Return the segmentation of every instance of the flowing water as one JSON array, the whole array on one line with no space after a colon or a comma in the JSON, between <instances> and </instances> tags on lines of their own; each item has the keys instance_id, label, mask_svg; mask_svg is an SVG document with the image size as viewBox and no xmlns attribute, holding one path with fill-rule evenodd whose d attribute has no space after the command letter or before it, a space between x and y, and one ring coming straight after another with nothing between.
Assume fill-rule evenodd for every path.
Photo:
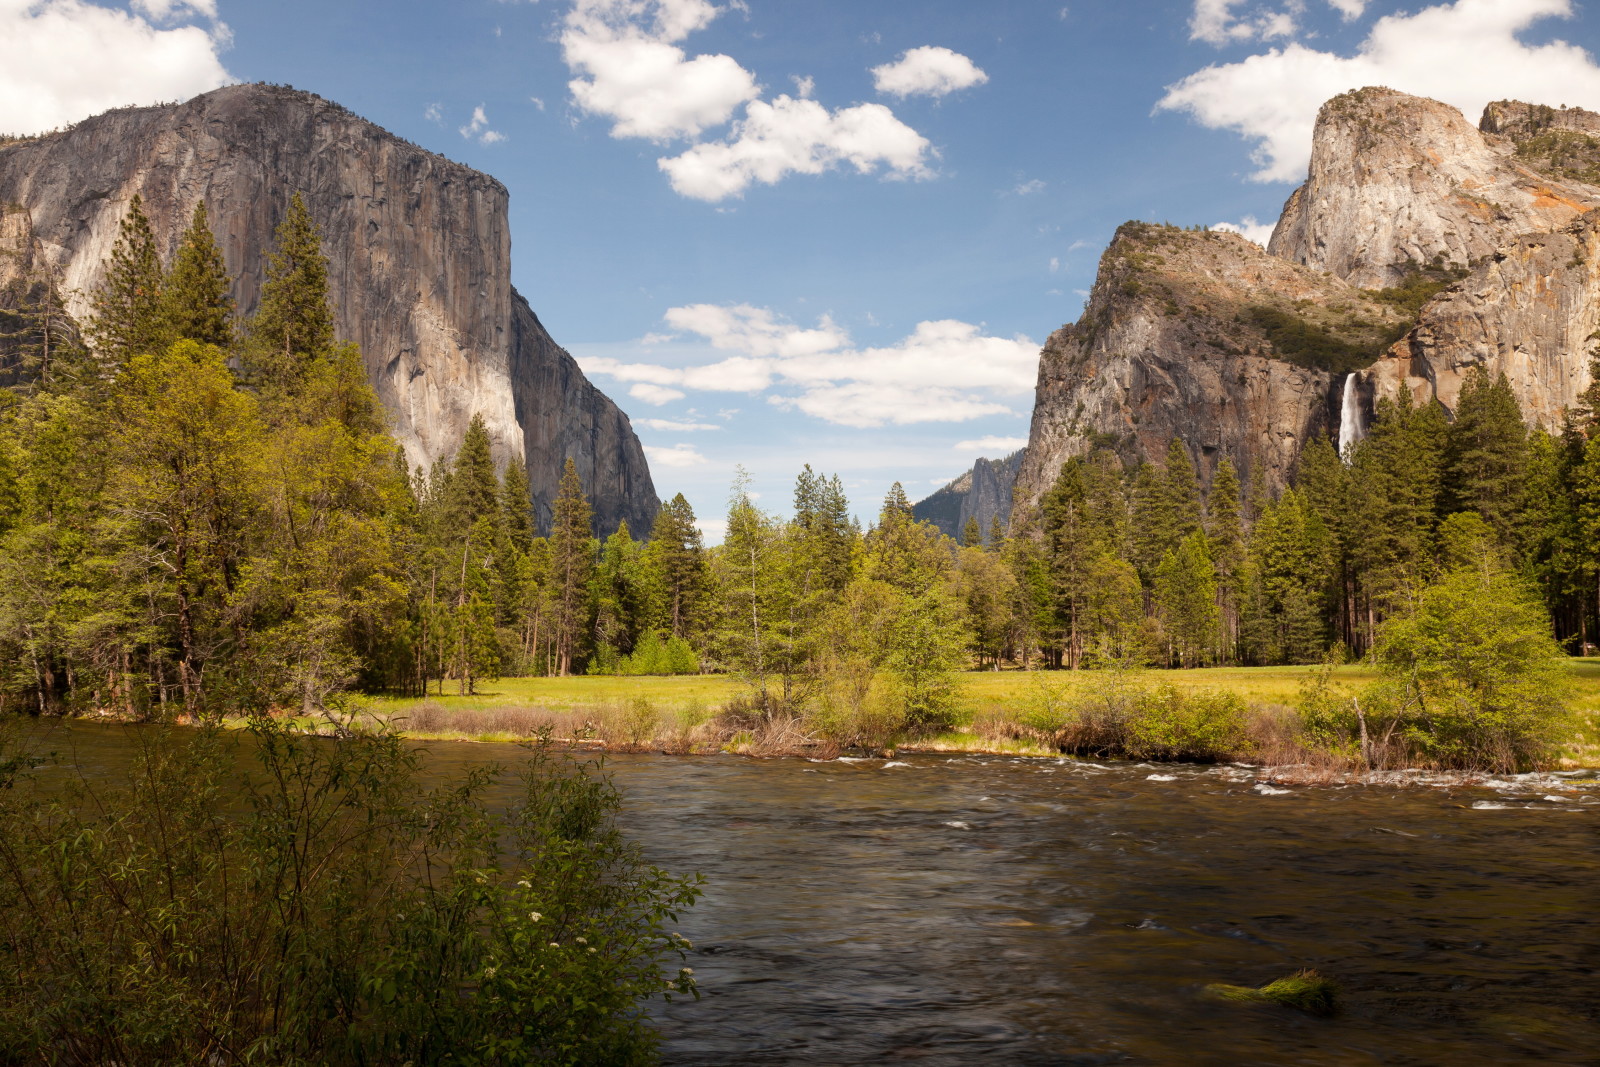
<instances>
[{"instance_id":1,"label":"flowing water","mask_svg":"<svg viewBox=\"0 0 1600 1067\"><path fill-rule=\"evenodd\" d=\"M1340 456L1344 456L1348 447L1364 438L1365 434L1364 419L1359 397L1356 390L1357 377L1356 373L1349 373L1344 378L1342 386L1340 419L1337 438L1337 446Z\"/></svg>"},{"instance_id":2,"label":"flowing water","mask_svg":"<svg viewBox=\"0 0 1600 1067\"><path fill-rule=\"evenodd\" d=\"M890 761L747 760L739 757L616 756L609 764L626 797L625 823L654 863L707 876L706 894L682 925L703 998L659 1009L667 1062L681 1064L1517 1064L1600 1064L1600 782L1591 774L1503 777L1475 787L1274 787L1258 784L1249 768L1135 765L995 757L911 755ZM1328 1020L1277 1007L1220 1001L1203 990L1211 982L1257 985L1311 966L1341 983L1343 1012ZM444 773L514 755L501 745L432 744L429 765ZM115 737L75 727L80 760L108 760Z\"/></svg>"}]
</instances>

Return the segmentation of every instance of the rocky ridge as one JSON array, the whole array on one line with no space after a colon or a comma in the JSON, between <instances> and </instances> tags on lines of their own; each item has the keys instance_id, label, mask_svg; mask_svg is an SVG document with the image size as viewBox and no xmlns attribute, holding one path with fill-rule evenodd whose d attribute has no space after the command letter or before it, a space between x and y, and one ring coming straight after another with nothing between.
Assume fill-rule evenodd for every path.
<instances>
[{"instance_id":1,"label":"rocky ridge","mask_svg":"<svg viewBox=\"0 0 1600 1067\"><path fill-rule=\"evenodd\" d=\"M976 520L981 534L987 540L993 522L997 517L1003 530L1011 519L1014 486L1024 453L1021 449L999 460L979 458L971 469L914 506L913 513L918 520L932 522L949 536L960 539L969 520Z\"/></svg>"},{"instance_id":2,"label":"rocky ridge","mask_svg":"<svg viewBox=\"0 0 1600 1067\"><path fill-rule=\"evenodd\" d=\"M565 459L572 456L594 505L596 529L605 532L622 520L647 530L658 504L643 451L625 415L587 380L511 285L507 190L494 178L410 144L332 102L284 87L238 84L175 105L117 109L60 132L0 145L0 269L55 276L71 313L82 319L130 199L139 193L164 252L171 255L197 201L204 200L235 284L234 295L242 315L255 310L267 247L294 191L300 191L323 234L338 334L361 345L369 376L392 419L392 431L414 463L428 464L452 453L473 413L484 416L498 463L526 462L536 507L546 523Z\"/></svg>"}]
</instances>

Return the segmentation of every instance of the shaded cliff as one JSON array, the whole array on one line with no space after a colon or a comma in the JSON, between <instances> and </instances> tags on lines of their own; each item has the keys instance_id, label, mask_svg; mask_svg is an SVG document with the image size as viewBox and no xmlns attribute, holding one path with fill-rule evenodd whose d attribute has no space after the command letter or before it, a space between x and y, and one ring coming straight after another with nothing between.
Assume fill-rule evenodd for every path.
<instances>
[{"instance_id":1,"label":"shaded cliff","mask_svg":"<svg viewBox=\"0 0 1600 1067\"><path fill-rule=\"evenodd\" d=\"M1032 507L1050 486L1063 461L1099 445L1111 447L1129 463L1161 457L1175 436L1189 444L1203 480L1225 456L1273 490L1284 486L1302 445L1313 436L1337 431L1336 383L1342 374L1375 361L1406 324L1401 310L1335 277L1280 259L1236 234L1131 223L1122 226L1101 260L1099 274L1082 318L1052 335L1042 350L1033 419L1015 494L1018 507Z\"/></svg>"},{"instance_id":2,"label":"shaded cliff","mask_svg":"<svg viewBox=\"0 0 1600 1067\"><path fill-rule=\"evenodd\" d=\"M1383 88L1366 88L1332 98L1319 111L1307 181L1290 196L1268 246L1271 253L1332 274L1360 286L1378 288L1401 284L1413 265L1439 261L1470 267L1519 234L1557 230L1587 210L1600 206L1600 189L1567 176L1536 171L1537 153L1519 157L1516 140L1491 131L1503 124L1487 119L1485 134L1449 105ZM1500 104L1508 128L1523 105Z\"/></svg>"},{"instance_id":3,"label":"shaded cliff","mask_svg":"<svg viewBox=\"0 0 1600 1067\"><path fill-rule=\"evenodd\" d=\"M1009 525L1012 510L1015 482L1022 463L1023 451L1019 450L1000 460L978 458L972 469L913 506L913 514L919 520L933 522L944 534L960 539L969 520L976 520L981 535L987 544L994 520L998 517L1002 530Z\"/></svg>"},{"instance_id":4,"label":"shaded cliff","mask_svg":"<svg viewBox=\"0 0 1600 1067\"><path fill-rule=\"evenodd\" d=\"M428 463L452 453L474 412L485 417L498 463L525 460L537 509L547 519L565 457L572 455L594 506L597 531L607 532L621 519L646 530L658 505L645 457L624 413L589 383L512 287L506 189L489 176L424 150L313 94L278 87L251 85L225 87L178 105L121 109L89 119L67 130L0 147L0 204L27 214L31 257L37 270L55 273L72 313L83 316L131 196L140 194L165 254L172 253L196 202L204 199L234 282L240 313L254 311L267 250L291 195L299 189L323 234L338 334L360 345L372 381L412 462Z\"/></svg>"}]
</instances>

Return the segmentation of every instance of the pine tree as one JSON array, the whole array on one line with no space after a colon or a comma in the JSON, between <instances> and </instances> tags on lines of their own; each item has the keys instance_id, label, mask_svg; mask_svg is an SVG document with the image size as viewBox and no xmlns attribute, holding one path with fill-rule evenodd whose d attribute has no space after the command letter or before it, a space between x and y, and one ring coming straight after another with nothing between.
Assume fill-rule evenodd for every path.
<instances>
[{"instance_id":1,"label":"pine tree","mask_svg":"<svg viewBox=\"0 0 1600 1067\"><path fill-rule=\"evenodd\" d=\"M515 460L507 464L499 491L501 524L514 551L524 555L530 551L535 532L534 519L526 468L523 463Z\"/></svg>"},{"instance_id":2,"label":"pine tree","mask_svg":"<svg viewBox=\"0 0 1600 1067\"><path fill-rule=\"evenodd\" d=\"M988 540L986 547L991 551L1000 552L1006 539L1005 528L998 513L991 518Z\"/></svg>"},{"instance_id":3,"label":"pine tree","mask_svg":"<svg viewBox=\"0 0 1600 1067\"><path fill-rule=\"evenodd\" d=\"M1442 484L1442 512L1473 511L1483 517L1503 545L1511 545L1517 536L1528 472L1528 431L1507 378L1503 373L1493 380L1482 367L1476 367L1468 377L1461 392L1455 418L1446 435Z\"/></svg>"},{"instance_id":4,"label":"pine tree","mask_svg":"<svg viewBox=\"0 0 1600 1067\"><path fill-rule=\"evenodd\" d=\"M686 638L700 629L700 606L705 587L705 562L700 533L692 507L680 492L657 512L643 564L654 604L652 625L665 629L672 638Z\"/></svg>"},{"instance_id":5,"label":"pine tree","mask_svg":"<svg viewBox=\"0 0 1600 1067\"><path fill-rule=\"evenodd\" d=\"M1169 445L1165 466L1156 469L1147 465L1140 469L1135 485L1133 531L1135 561L1147 578L1153 578L1154 571L1167 552L1176 550L1186 537L1201 529L1203 515L1197 477L1187 449L1179 439L1174 438Z\"/></svg>"},{"instance_id":6,"label":"pine tree","mask_svg":"<svg viewBox=\"0 0 1600 1067\"><path fill-rule=\"evenodd\" d=\"M183 235L163 292L164 314L167 326L175 337L228 349L233 344L231 281L221 252L209 227L205 203L196 203L190 226Z\"/></svg>"},{"instance_id":7,"label":"pine tree","mask_svg":"<svg viewBox=\"0 0 1600 1067\"><path fill-rule=\"evenodd\" d=\"M1218 621L1216 574L1204 532L1196 531L1187 535L1176 550L1169 550L1158 565L1154 587L1154 596L1175 664L1181 667L1195 667L1203 664L1216 644Z\"/></svg>"},{"instance_id":8,"label":"pine tree","mask_svg":"<svg viewBox=\"0 0 1600 1067\"><path fill-rule=\"evenodd\" d=\"M163 293L165 279L150 221L143 210L141 197L136 193L120 226L103 282L92 298L93 316L87 333L99 358L115 369L135 354L151 354L164 351L170 338Z\"/></svg>"},{"instance_id":9,"label":"pine tree","mask_svg":"<svg viewBox=\"0 0 1600 1067\"><path fill-rule=\"evenodd\" d=\"M1242 516L1241 488L1232 460L1225 457L1218 464L1206 502L1208 535L1217 574L1218 590L1224 659L1232 659L1238 640L1240 578L1246 550Z\"/></svg>"},{"instance_id":10,"label":"pine tree","mask_svg":"<svg viewBox=\"0 0 1600 1067\"><path fill-rule=\"evenodd\" d=\"M495 471L489 434L481 415L474 414L464 434L461 447L457 452L452 465L449 508L454 522L463 530L484 517L498 518L500 511L500 483Z\"/></svg>"},{"instance_id":11,"label":"pine tree","mask_svg":"<svg viewBox=\"0 0 1600 1067\"><path fill-rule=\"evenodd\" d=\"M288 213L277 228L257 313L250 323L246 362L250 376L269 386L288 393L296 392L314 361L327 356L334 344L334 318L329 304L328 262L321 248L320 235L298 191L292 197Z\"/></svg>"},{"instance_id":12,"label":"pine tree","mask_svg":"<svg viewBox=\"0 0 1600 1067\"><path fill-rule=\"evenodd\" d=\"M594 552L590 505L586 499L572 457L567 457L553 510L552 528L550 536L551 580L555 604L554 637L558 673L563 676L571 674L574 659L581 651L584 606L587 584L594 565Z\"/></svg>"},{"instance_id":13,"label":"pine tree","mask_svg":"<svg viewBox=\"0 0 1600 1067\"><path fill-rule=\"evenodd\" d=\"M962 543L964 547L972 547L981 548L983 544L983 537L976 516L969 516L963 530Z\"/></svg>"}]
</instances>

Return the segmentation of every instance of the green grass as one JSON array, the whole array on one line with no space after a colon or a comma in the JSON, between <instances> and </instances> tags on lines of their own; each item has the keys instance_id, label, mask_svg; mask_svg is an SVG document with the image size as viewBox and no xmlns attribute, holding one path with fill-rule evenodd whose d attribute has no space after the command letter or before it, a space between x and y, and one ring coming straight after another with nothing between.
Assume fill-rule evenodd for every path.
<instances>
[{"instance_id":1,"label":"green grass","mask_svg":"<svg viewBox=\"0 0 1600 1067\"><path fill-rule=\"evenodd\" d=\"M726 675L665 677L582 676L563 678L508 678L482 683L479 694L461 697L448 682L443 695L431 693L426 697L370 697L363 700L370 712L401 719L423 704L458 712L528 709L567 713L599 708L619 709L638 699L647 700L666 715L696 706L713 711L741 692L740 683ZM978 717L1006 720L1022 713L1044 686L1068 700L1104 684L1105 676L1095 671L969 671L961 675L958 723L965 728ZM1139 672L1141 683L1225 690L1254 705L1294 706L1303 685L1321 668L1314 666L1236 667ZM1572 688L1571 703L1580 716L1579 730L1559 754L1569 765L1600 766L1600 659L1571 661ZM1047 747L1025 739L987 738L964 728L918 740L918 749L1049 755ZM1353 692L1378 678L1377 671L1361 664L1335 668L1334 683ZM513 736L494 729L472 734L485 740Z\"/></svg>"}]
</instances>

